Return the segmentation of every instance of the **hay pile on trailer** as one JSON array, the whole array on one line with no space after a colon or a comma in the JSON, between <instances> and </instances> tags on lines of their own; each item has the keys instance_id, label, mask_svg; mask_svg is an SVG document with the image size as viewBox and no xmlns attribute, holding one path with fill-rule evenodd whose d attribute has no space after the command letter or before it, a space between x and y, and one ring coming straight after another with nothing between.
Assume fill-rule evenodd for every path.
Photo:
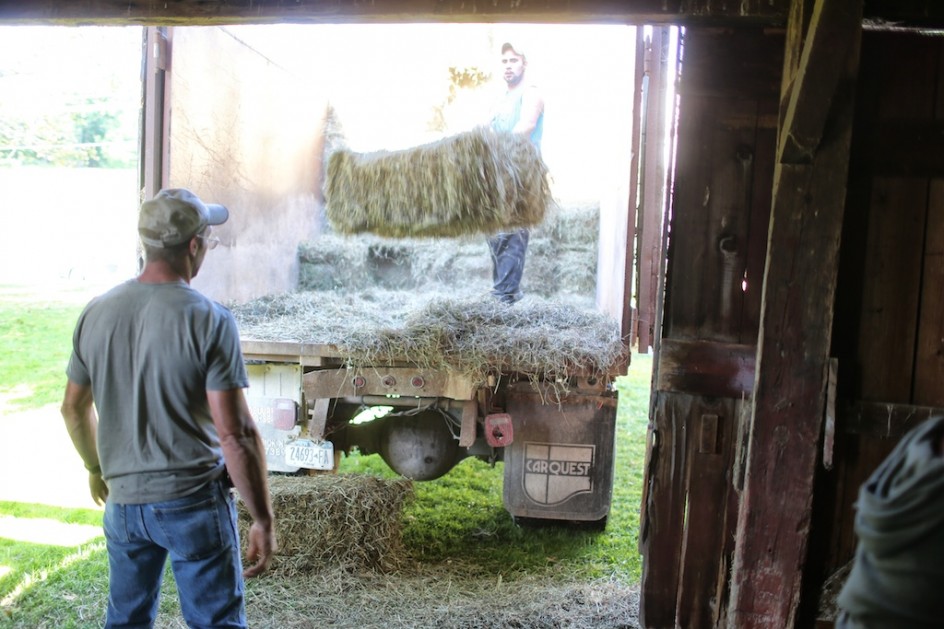
<instances>
[{"instance_id":1,"label":"hay pile on trailer","mask_svg":"<svg viewBox=\"0 0 944 629\"><path fill-rule=\"evenodd\" d=\"M539 224L552 200L545 165L537 148L521 134L499 133L484 126L434 142L405 150L358 153L341 146L329 153L325 191L327 217L336 231L345 234L369 232L389 237L453 237L468 234L490 234L503 230Z\"/></svg>"},{"instance_id":2,"label":"hay pile on trailer","mask_svg":"<svg viewBox=\"0 0 944 629\"><path fill-rule=\"evenodd\" d=\"M347 570L369 569L387 571L399 568L405 558L402 540L402 508L413 496L412 482L408 480L388 480L370 476L324 474L300 477L270 475L269 484L275 518L278 550L273 558L271 572L283 576L320 572L327 568L341 568ZM251 518L241 500L238 504L238 520L244 556Z\"/></svg>"},{"instance_id":3,"label":"hay pile on trailer","mask_svg":"<svg viewBox=\"0 0 944 629\"><path fill-rule=\"evenodd\" d=\"M490 372L517 372L545 380L560 381L577 374L604 376L621 367L626 357L618 324L606 315L559 300L550 301L532 295L510 307L484 294L457 294L457 287L443 287L441 292L430 294L430 287L421 294L402 291L366 291L342 294L326 291L287 294L257 299L232 308L243 338L273 341L291 341L334 345L345 354L353 367L405 360L422 369L442 370L466 375L476 384L484 384Z\"/></svg>"}]
</instances>

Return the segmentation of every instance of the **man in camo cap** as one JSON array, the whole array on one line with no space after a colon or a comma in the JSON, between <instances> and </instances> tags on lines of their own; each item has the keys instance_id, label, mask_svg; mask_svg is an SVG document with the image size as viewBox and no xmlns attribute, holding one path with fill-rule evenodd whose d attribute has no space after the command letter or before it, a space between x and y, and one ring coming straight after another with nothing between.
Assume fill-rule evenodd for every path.
<instances>
[{"instance_id":1,"label":"man in camo cap","mask_svg":"<svg viewBox=\"0 0 944 629\"><path fill-rule=\"evenodd\" d=\"M222 205L206 204L187 189L168 189L140 205L139 234L147 257L141 274L89 302L76 324L62 412L69 434L87 469L92 499L105 505L104 526L110 565L110 591L105 627L154 625L164 565L170 557L183 615L189 626L246 627L243 577L257 576L267 568L276 545L262 439L251 416L242 390L249 385L233 314L189 286L208 252L219 242L210 231L227 220L230 212ZM254 521L248 532L247 558L254 564L243 571L232 488L234 484Z\"/></svg>"}]
</instances>

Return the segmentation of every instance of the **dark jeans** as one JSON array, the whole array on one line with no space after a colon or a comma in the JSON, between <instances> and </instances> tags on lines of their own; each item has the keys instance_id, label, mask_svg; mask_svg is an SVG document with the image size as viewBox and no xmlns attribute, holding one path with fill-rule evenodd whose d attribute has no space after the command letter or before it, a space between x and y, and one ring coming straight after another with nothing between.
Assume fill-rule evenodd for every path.
<instances>
[{"instance_id":1,"label":"dark jeans","mask_svg":"<svg viewBox=\"0 0 944 629\"><path fill-rule=\"evenodd\" d=\"M119 504L108 501L105 508L104 525L110 568L110 590L105 627L152 627L155 620L164 566L169 555L177 586L182 615L191 628L246 627L243 580L234 500L223 481L214 481L190 496L165 502L145 504Z\"/></svg>"},{"instance_id":2,"label":"dark jeans","mask_svg":"<svg viewBox=\"0 0 944 629\"><path fill-rule=\"evenodd\" d=\"M520 229L514 232L499 233L489 239L488 243L493 263L492 274L493 284L492 295L505 303L514 303L523 297L520 287L529 237L529 231L525 229Z\"/></svg>"}]
</instances>

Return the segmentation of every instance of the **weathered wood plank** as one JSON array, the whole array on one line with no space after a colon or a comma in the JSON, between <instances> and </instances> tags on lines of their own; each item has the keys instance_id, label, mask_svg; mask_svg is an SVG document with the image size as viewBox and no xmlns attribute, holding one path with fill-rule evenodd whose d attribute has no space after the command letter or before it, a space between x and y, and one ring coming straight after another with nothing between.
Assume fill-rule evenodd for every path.
<instances>
[{"instance_id":1,"label":"weathered wood plank","mask_svg":"<svg viewBox=\"0 0 944 629\"><path fill-rule=\"evenodd\" d=\"M743 28L708 29L686 30L685 38L684 73L679 89L680 93L732 96L754 99L769 96L775 100L779 99L781 67L783 50L783 35L781 31L747 27ZM692 44L700 51L697 55L690 54Z\"/></svg>"},{"instance_id":2,"label":"weathered wood plank","mask_svg":"<svg viewBox=\"0 0 944 629\"><path fill-rule=\"evenodd\" d=\"M927 406L859 400L855 402L845 404L841 409L840 427L846 433L863 435L873 438L899 439L910 430L930 418L936 416L944 415L944 406Z\"/></svg>"},{"instance_id":3,"label":"weathered wood plank","mask_svg":"<svg viewBox=\"0 0 944 629\"><path fill-rule=\"evenodd\" d=\"M912 193L894 194L886 201L891 222L901 213L907 223L912 212L919 212L926 184L921 178L944 172L936 152L944 149L936 138L935 105L941 84L941 41L934 38L909 36L902 33L869 32L863 35L853 143L842 250L832 354L839 359L839 398L837 425L834 470L820 473L816 490L809 563L804 569L804 596L815 596L824 579L849 561L855 549L854 506L860 486L896 443L897 437L914 424L914 414L922 415L921 408L883 404L887 401L907 402L912 367L882 369L889 358L907 361L907 353L884 356L889 344L896 352L909 343L907 330L916 327L913 299L901 300L891 293L880 307L887 312L865 311L863 296L875 294L875 282L903 282L907 285L890 289L918 293L921 234L902 239L903 224L892 226L898 233L889 239L905 248L897 252L880 232L887 226L874 224L875 196L887 194L889 180L900 174L911 177L895 189L915 188ZM863 358L858 355L863 344L863 316L871 324L875 316L898 317L899 324L887 325L894 339L873 335L871 341L882 346ZM849 397L874 396L861 382L863 369L872 383L883 379L883 372L892 380L887 387L906 397L878 398L880 402L848 402ZM899 271L889 273L890 280L872 276L880 258L883 264L902 265ZM890 262L901 256L910 261L907 272L902 260Z\"/></svg>"},{"instance_id":4,"label":"weathered wood plank","mask_svg":"<svg viewBox=\"0 0 944 629\"><path fill-rule=\"evenodd\" d=\"M655 386L656 390L682 392L713 397L726 397L737 398L750 396L754 387L756 346L702 341L690 341L674 339L663 339L660 350L660 363Z\"/></svg>"},{"instance_id":5,"label":"weathered wood plank","mask_svg":"<svg viewBox=\"0 0 944 629\"><path fill-rule=\"evenodd\" d=\"M910 401L921 272L921 255L925 219L927 191L926 183L919 179L883 179L874 179L869 214L867 253L863 275L866 279L863 289L857 352L859 376L859 390L853 394L869 400Z\"/></svg>"},{"instance_id":6,"label":"weathered wood plank","mask_svg":"<svg viewBox=\"0 0 944 629\"><path fill-rule=\"evenodd\" d=\"M776 152L777 130L776 125L766 126L760 123L768 120L776 121L777 103L774 99L763 99L758 104L758 118L753 151L753 188L747 217L744 259L743 290L741 324L738 336L732 340L738 343L755 345L760 323L761 301L772 195L771 183L773 179Z\"/></svg>"},{"instance_id":7,"label":"weathered wood plank","mask_svg":"<svg viewBox=\"0 0 944 629\"><path fill-rule=\"evenodd\" d=\"M647 113L643 165L641 210L639 218L638 255L638 289L637 302L639 315L638 320L639 347L641 351L652 345L656 322L659 277L662 263L662 230L666 196L665 192L666 178L665 159L668 148L664 141L667 125L664 115L667 85L674 80L674 70L667 67L669 37L668 28L655 28L647 55L648 86L646 108ZM627 264L633 262L627 258Z\"/></svg>"},{"instance_id":8,"label":"weathered wood plank","mask_svg":"<svg viewBox=\"0 0 944 629\"><path fill-rule=\"evenodd\" d=\"M688 456L690 461L686 491L687 510L682 540L681 574L677 602L677 626L692 629L716 627L723 604L723 594L726 588L731 547L725 544L726 540L733 539L737 516L737 500L729 472L734 460L738 400L712 401L697 398L688 417L688 431L690 435Z\"/></svg>"},{"instance_id":9,"label":"weathered wood plank","mask_svg":"<svg viewBox=\"0 0 944 629\"><path fill-rule=\"evenodd\" d=\"M944 310L944 181L939 179L931 182L923 266L921 297L921 307L918 325L914 383L912 401L917 404L944 406Z\"/></svg>"},{"instance_id":10,"label":"weathered wood plank","mask_svg":"<svg viewBox=\"0 0 944 629\"><path fill-rule=\"evenodd\" d=\"M286 362L297 362L304 365L310 360L317 360L321 358L345 358L343 354L333 345L259 340L248 338L242 338L241 343L243 355L248 360L272 360Z\"/></svg>"},{"instance_id":11,"label":"weathered wood plank","mask_svg":"<svg viewBox=\"0 0 944 629\"><path fill-rule=\"evenodd\" d=\"M381 2L366 2L355 0L204 0L167 0L160 2L145 0L33 0L26 2L15 0L0 0L0 23L180 25L185 24L218 25L245 23L435 22L507 22L610 23L630 20L643 23L745 22L777 25L784 23L789 0L746 0L736 3L714 0L636 0L632 3L615 0L592 0L581 2L566 0L492 0L488 2L470 2L466 0L385 0Z\"/></svg>"},{"instance_id":12,"label":"weathered wood plank","mask_svg":"<svg viewBox=\"0 0 944 629\"><path fill-rule=\"evenodd\" d=\"M627 254L622 262L623 266L623 307L620 321L622 337L629 347L637 346L640 353L648 353L649 339L643 343L640 339L640 330L638 323L642 306L637 294L634 275L634 258L633 251L637 241L637 206L639 202L638 191L639 175L640 133L634 128L632 134L629 174L629 185L626 232ZM642 119L642 89L645 72L646 44L643 35L643 28L636 27L633 103L633 114L638 119ZM636 310L630 306L631 299L636 294Z\"/></svg>"},{"instance_id":13,"label":"weathered wood plank","mask_svg":"<svg viewBox=\"0 0 944 629\"><path fill-rule=\"evenodd\" d=\"M680 572L680 548L684 519L685 490L688 462L686 455L688 435L685 424L691 398L672 394L656 393L651 411L653 424L648 436L644 491L640 520L640 550L643 561L639 617L641 625L647 627L676 627L676 601Z\"/></svg>"},{"instance_id":14,"label":"weathered wood plank","mask_svg":"<svg viewBox=\"0 0 944 629\"><path fill-rule=\"evenodd\" d=\"M829 353L840 236L845 202L854 97L852 87L857 72L861 24L861 1L847 3L854 16L835 17L845 25L846 55L810 58L809 63L839 64L842 69L822 140L809 165L779 164L774 183L775 194L770 229L752 422L744 487L739 512L728 623L733 627L792 627L796 621L811 518L814 473L819 453L827 361Z\"/></svg>"},{"instance_id":15,"label":"weathered wood plank","mask_svg":"<svg viewBox=\"0 0 944 629\"><path fill-rule=\"evenodd\" d=\"M823 59L842 56L850 28L858 27L853 22L861 19L861 15L842 2L817 2L812 13L806 37L781 127L779 147L780 161L784 163L808 163L812 158L820 142L832 99L842 74L842 68L837 63L822 63Z\"/></svg>"},{"instance_id":16,"label":"weathered wood plank","mask_svg":"<svg viewBox=\"0 0 944 629\"><path fill-rule=\"evenodd\" d=\"M157 3L146 0L119 1L115 0L0 0L0 23L85 24L132 24L155 25L305 22L317 23L370 21L379 22L455 21L482 22L494 21L607 22L631 20L641 23L749 23L784 25L789 8L790 0L745 0L737 3L720 0L637 0L630 2L611 0L594 0L578 3L567 0L470 2L461 0L386 0L382 2L359 2L355 0L296 0L288 4L282 0L169 0ZM937 0L867 0L864 15L873 29L888 25L900 28L944 26L944 5Z\"/></svg>"},{"instance_id":17,"label":"weathered wood plank","mask_svg":"<svg viewBox=\"0 0 944 629\"><path fill-rule=\"evenodd\" d=\"M733 343L756 338L757 317L746 318L748 298L742 286L752 249L764 246L749 242L750 235L759 238L766 234L753 228L760 213L765 219L770 206L755 210L754 205L764 200L764 195L754 195L755 160L759 105L756 100L684 94L682 105L684 116L680 122L679 137L685 141L685 149L679 151L674 206L685 209L674 214L666 283L669 287L665 310L666 336L678 338L701 338ZM759 295L755 292L749 297L759 303ZM761 285L757 275L755 290ZM768 142L763 148L771 150Z\"/></svg>"}]
</instances>

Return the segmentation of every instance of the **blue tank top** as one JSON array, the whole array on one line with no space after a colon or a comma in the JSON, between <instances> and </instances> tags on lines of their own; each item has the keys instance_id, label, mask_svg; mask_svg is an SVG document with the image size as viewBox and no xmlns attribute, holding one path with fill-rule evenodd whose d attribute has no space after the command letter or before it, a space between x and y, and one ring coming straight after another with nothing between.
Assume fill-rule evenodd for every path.
<instances>
[{"instance_id":1,"label":"blue tank top","mask_svg":"<svg viewBox=\"0 0 944 629\"><path fill-rule=\"evenodd\" d=\"M507 92L498 107L497 111L492 120L492 127L498 131L510 132L520 120L523 94L522 89ZM543 123L544 113L543 108L530 135L531 142L540 149L543 132ZM533 89L532 85L523 89Z\"/></svg>"}]
</instances>

